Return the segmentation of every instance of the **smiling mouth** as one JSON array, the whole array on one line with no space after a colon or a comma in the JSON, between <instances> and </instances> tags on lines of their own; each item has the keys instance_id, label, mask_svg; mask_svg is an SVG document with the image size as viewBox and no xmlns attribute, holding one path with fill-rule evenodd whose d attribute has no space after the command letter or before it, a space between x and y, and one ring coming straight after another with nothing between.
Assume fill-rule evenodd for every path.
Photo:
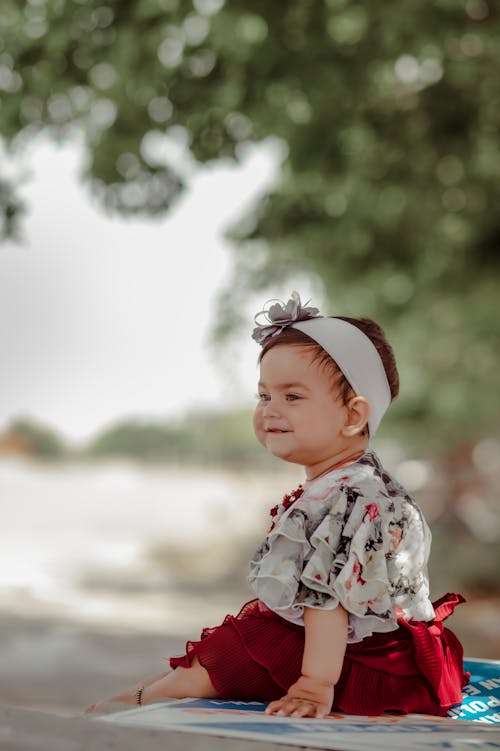
<instances>
[{"instance_id":1,"label":"smiling mouth","mask_svg":"<svg viewBox=\"0 0 500 751\"><path fill-rule=\"evenodd\" d=\"M265 432L272 433L277 433L281 434L282 433L286 433L291 432L287 430L273 429L269 429Z\"/></svg>"}]
</instances>

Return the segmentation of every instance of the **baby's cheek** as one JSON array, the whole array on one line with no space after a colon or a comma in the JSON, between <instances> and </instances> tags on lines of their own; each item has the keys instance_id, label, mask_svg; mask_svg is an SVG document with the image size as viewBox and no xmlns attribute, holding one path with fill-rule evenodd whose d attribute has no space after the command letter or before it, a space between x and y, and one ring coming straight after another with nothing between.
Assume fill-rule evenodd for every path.
<instances>
[{"instance_id":1,"label":"baby's cheek","mask_svg":"<svg viewBox=\"0 0 500 751\"><path fill-rule=\"evenodd\" d=\"M259 442L263 445L265 445L265 437L264 422L262 412L262 408L259 404L254 412L253 423L254 431L257 438Z\"/></svg>"}]
</instances>

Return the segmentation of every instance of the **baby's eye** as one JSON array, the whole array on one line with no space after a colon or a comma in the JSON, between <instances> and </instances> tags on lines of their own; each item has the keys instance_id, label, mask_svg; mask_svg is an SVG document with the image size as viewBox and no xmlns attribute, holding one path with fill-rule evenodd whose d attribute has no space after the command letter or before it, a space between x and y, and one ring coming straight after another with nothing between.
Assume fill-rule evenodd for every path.
<instances>
[{"instance_id":1,"label":"baby's eye","mask_svg":"<svg viewBox=\"0 0 500 751\"><path fill-rule=\"evenodd\" d=\"M295 401L300 399L301 398L299 395L295 394L288 394L287 393L286 398L288 401Z\"/></svg>"},{"instance_id":2,"label":"baby's eye","mask_svg":"<svg viewBox=\"0 0 500 751\"><path fill-rule=\"evenodd\" d=\"M258 401L263 402L269 401L270 397L268 394L263 393L260 393L256 394L256 399L257 397Z\"/></svg>"}]
</instances>

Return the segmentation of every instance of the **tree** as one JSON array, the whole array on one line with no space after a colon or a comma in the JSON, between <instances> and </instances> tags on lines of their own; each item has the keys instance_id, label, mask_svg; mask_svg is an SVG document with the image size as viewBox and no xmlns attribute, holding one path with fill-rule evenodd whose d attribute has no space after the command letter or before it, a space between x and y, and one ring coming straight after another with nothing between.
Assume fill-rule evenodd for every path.
<instances>
[{"instance_id":1,"label":"tree","mask_svg":"<svg viewBox=\"0 0 500 751\"><path fill-rule=\"evenodd\" d=\"M263 466L271 466L268 455L264 452L249 429L252 416L249 411L217 412L204 412L197 411L186 416L183 421L174 425L135 420L122 421L107 428L91 441L83 452L84 456L95 458L105 458L111 456L126 456L145 461L175 462L240 467L256 464Z\"/></svg>"},{"instance_id":2,"label":"tree","mask_svg":"<svg viewBox=\"0 0 500 751\"><path fill-rule=\"evenodd\" d=\"M60 436L51 428L30 419L20 418L11 422L2 438L8 444L17 445L22 452L41 460L57 460L68 456L68 450Z\"/></svg>"},{"instance_id":3,"label":"tree","mask_svg":"<svg viewBox=\"0 0 500 751\"><path fill-rule=\"evenodd\" d=\"M3 1L0 13L0 86L4 91L0 119L3 141L15 151L42 129L59 138L76 129L84 135L87 164L84 177L106 206L119 211L159 214L167 210L183 188L185 177L159 148L175 141L200 163L223 158L240 159L246 144L273 135L288 147L279 178L267 197L232 230L235 242L234 281L221 301L221 310L234 313L249 289L266 290L300 268L318 276L339 313L372 315L390 330L402 367L405 396L395 416L442 435L491 425L500 413L498 377L500 332L497 314L500 220L497 206L500 166L497 135L500 118L499 36L500 10L486 0L439 0L424 7L419 2L364 4L347 0L293 0L283 3L207 0L53 0ZM0 187L5 233L15 231L18 202L3 180Z\"/></svg>"}]
</instances>

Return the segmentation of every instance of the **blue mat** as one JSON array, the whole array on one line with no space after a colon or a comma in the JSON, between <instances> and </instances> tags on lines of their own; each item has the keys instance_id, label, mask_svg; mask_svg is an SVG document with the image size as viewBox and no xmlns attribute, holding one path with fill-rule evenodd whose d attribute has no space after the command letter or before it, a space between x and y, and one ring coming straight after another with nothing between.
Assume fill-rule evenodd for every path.
<instances>
[{"instance_id":1,"label":"blue mat","mask_svg":"<svg viewBox=\"0 0 500 751\"><path fill-rule=\"evenodd\" d=\"M451 710L448 716L461 720L477 721L495 724L500 724L500 661L482 660L469 659L464 662L465 669L471 673L470 683L464 688L464 699L461 705Z\"/></svg>"}]
</instances>

